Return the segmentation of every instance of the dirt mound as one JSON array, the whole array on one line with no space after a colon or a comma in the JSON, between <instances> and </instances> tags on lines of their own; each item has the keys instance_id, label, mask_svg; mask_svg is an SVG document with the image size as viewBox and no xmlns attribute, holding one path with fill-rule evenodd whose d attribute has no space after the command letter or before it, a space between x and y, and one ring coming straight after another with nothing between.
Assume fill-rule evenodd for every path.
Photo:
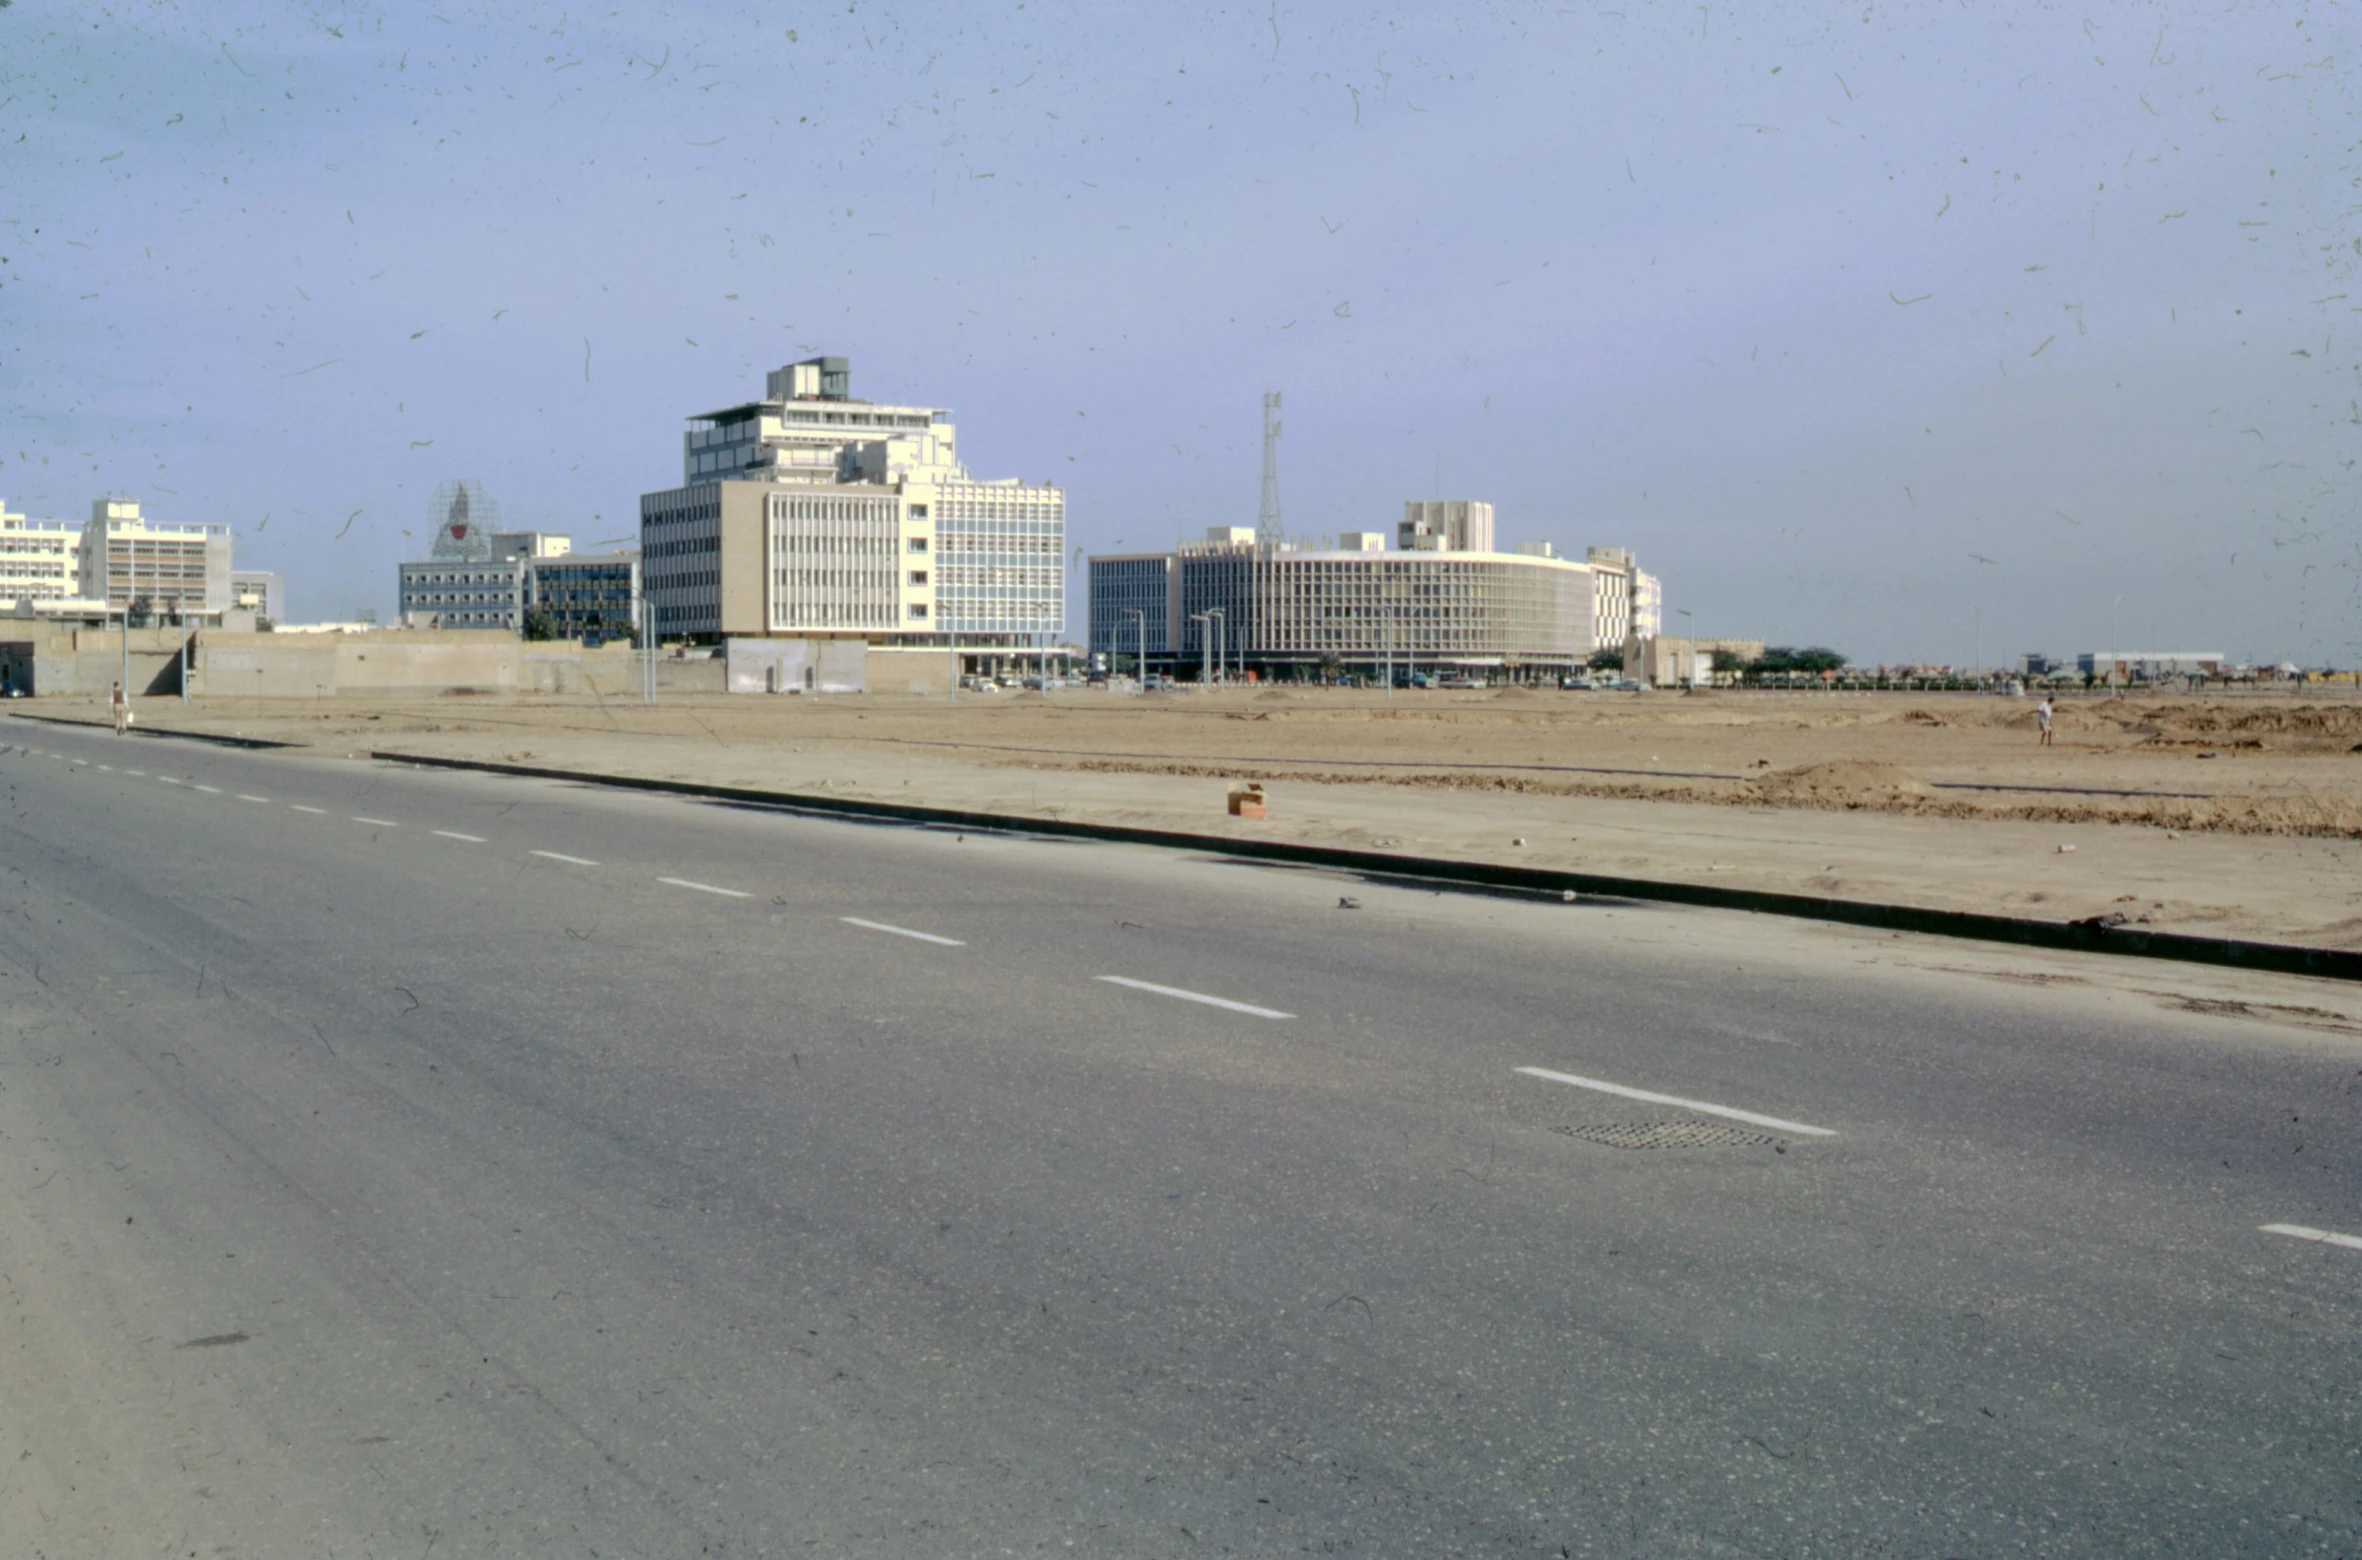
<instances>
[{"instance_id":1,"label":"dirt mound","mask_svg":"<svg viewBox=\"0 0 2362 1560\"><path fill-rule=\"evenodd\" d=\"M2169 734L2199 736L2283 734L2290 737L2351 739L2362 736L2362 704L2266 704L2248 707L2192 702L2149 706L2141 711L2146 720Z\"/></svg>"},{"instance_id":2,"label":"dirt mound","mask_svg":"<svg viewBox=\"0 0 2362 1560\"><path fill-rule=\"evenodd\" d=\"M1914 776L1891 763L1861 760L1841 760L1772 773L1759 778L1756 793L1764 799L1794 805L1843 806L1847 807L1888 804L1934 796L1933 790Z\"/></svg>"}]
</instances>

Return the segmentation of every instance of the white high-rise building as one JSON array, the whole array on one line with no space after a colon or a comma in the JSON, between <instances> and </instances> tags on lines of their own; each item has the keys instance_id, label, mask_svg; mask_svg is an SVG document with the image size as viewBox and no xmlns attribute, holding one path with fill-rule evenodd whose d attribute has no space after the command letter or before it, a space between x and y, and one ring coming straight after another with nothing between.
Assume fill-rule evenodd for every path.
<instances>
[{"instance_id":1,"label":"white high-rise building","mask_svg":"<svg viewBox=\"0 0 2362 1560\"><path fill-rule=\"evenodd\" d=\"M663 638L844 637L891 645L1014 649L1049 645L1064 627L1065 498L1055 485L977 479L960 460L948 410L851 398L848 360L825 356L768 374L765 399L697 415L683 441L683 485L641 497L643 587Z\"/></svg>"},{"instance_id":2,"label":"white high-rise building","mask_svg":"<svg viewBox=\"0 0 2362 1560\"><path fill-rule=\"evenodd\" d=\"M1216 655L1266 676L1303 676L1328 665L1401 677L1418 670L1525 679L1578 672L1599 649L1623 649L1638 622L1654 633L1659 588L1623 548L1591 548L1584 562L1560 557L1548 542L1520 542L1509 552L1496 551L1493 506L1481 501L1410 501L1397 531L1400 551L1388 552L1382 532L1346 531L1331 545L1263 544L1249 527L1210 527L1204 541L1171 551L1095 556L1089 559L1089 637L1094 654L1136 656L1148 670L1210 675Z\"/></svg>"}]
</instances>

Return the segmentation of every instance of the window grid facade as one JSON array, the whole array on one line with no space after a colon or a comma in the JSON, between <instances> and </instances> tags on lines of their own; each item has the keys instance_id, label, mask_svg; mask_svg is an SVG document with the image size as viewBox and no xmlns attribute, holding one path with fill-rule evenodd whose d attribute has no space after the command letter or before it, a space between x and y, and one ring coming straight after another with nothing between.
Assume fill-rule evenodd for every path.
<instances>
[{"instance_id":1,"label":"window grid facade","mask_svg":"<svg viewBox=\"0 0 2362 1560\"><path fill-rule=\"evenodd\" d=\"M475 562L445 559L401 564L399 578L399 611L427 615L446 628L516 630L521 627L525 596L523 560Z\"/></svg>"},{"instance_id":2,"label":"window grid facade","mask_svg":"<svg viewBox=\"0 0 2362 1560\"><path fill-rule=\"evenodd\" d=\"M1564 559L1490 553L1307 553L1217 542L1168 554L1091 559L1090 647L1097 654L1129 653L1138 627L1125 608L1150 612L1148 656L1185 671L1199 666L1217 645L1226 661L1260 666L1314 665L1331 655L1350 665L1500 664L1573 671L1603 642L1594 633L1600 570ZM1199 616L1218 611L1223 619L1217 634Z\"/></svg>"},{"instance_id":3,"label":"window grid facade","mask_svg":"<svg viewBox=\"0 0 2362 1560\"><path fill-rule=\"evenodd\" d=\"M720 488L716 483L646 494L642 500L642 549L643 590L652 607L659 636L713 635L720 631Z\"/></svg>"},{"instance_id":4,"label":"window grid facade","mask_svg":"<svg viewBox=\"0 0 2362 1560\"><path fill-rule=\"evenodd\" d=\"M934 574L939 629L964 635L1026 639L1059 633L1064 625L1064 495L1058 488L1010 483L937 483L932 490L937 552Z\"/></svg>"},{"instance_id":5,"label":"window grid facade","mask_svg":"<svg viewBox=\"0 0 2362 1560\"><path fill-rule=\"evenodd\" d=\"M901 598L897 578L903 559L898 495L802 494L791 490L770 495L766 544L769 567L769 626L774 632L883 630L897 628Z\"/></svg>"}]
</instances>

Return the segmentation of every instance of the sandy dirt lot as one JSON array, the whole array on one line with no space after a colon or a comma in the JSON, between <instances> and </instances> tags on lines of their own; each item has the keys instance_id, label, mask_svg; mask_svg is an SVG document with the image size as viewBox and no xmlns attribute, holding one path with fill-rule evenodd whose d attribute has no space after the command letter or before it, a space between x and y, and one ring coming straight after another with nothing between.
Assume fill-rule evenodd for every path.
<instances>
[{"instance_id":1,"label":"sandy dirt lot","mask_svg":"<svg viewBox=\"0 0 2362 1560\"><path fill-rule=\"evenodd\" d=\"M652 710L628 695L351 702L329 707L259 701L149 702L147 724L262 737L341 756L386 749L1223 832L2068 919L2107 914L2166 929L2362 948L2362 698L2252 694L2062 700L2053 747L2037 745L2033 700L1954 695L1696 694L1607 695L1530 691L1376 693L1246 687L1210 693L964 694L956 701L885 697L670 697ZM1273 816L1259 824L1222 816L1228 781L1264 782ZM99 719L99 708L46 701L34 713Z\"/></svg>"}]
</instances>

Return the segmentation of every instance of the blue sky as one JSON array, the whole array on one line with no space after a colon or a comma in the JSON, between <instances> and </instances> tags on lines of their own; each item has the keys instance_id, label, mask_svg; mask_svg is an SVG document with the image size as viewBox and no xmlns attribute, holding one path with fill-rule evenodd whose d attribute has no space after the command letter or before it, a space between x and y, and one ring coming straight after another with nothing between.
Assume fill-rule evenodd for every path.
<instances>
[{"instance_id":1,"label":"blue sky","mask_svg":"<svg viewBox=\"0 0 2362 1560\"><path fill-rule=\"evenodd\" d=\"M169 6L10 3L0 25L0 494L21 511L78 519L99 492L138 497L155 517L232 524L240 563L285 572L296 618L391 610L395 561L424 551L428 494L447 476L480 479L512 525L568 529L584 544L633 533L639 492L676 483L682 417L759 394L765 369L822 351L852 358L856 394L953 407L974 470L1065 484L1074 546L1141 545L1256 516L1261 392L1286 393L1281 487L1292 532L1389 527L1406 497L1488 498L1507 538L1633 546L1699 630L1834 644L1863 661L1988 659L2122 642L2351 665L2362 660L2362 433L2355 12L2348 6L1066 6Z\"/></svg>"}]
</instances>

